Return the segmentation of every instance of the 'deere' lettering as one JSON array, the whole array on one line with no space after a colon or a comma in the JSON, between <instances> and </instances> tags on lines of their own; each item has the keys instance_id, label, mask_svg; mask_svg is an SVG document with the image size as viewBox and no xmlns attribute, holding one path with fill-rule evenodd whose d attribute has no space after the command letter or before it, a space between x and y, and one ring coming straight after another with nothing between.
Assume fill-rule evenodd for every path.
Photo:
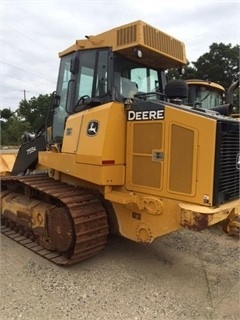
<instances>
[{"instance_id":1,"label":"'deere' lettering","mask_svg":"<svg viewBox=\"0 0 240 320\"><path fill-rule=\"evenodd\" d=\"M150 120L163 120L164 118L164 110L155 110L139 111L135 111L131 110L129 111L128 112L128 121L133 121Z\"/></svg>"}]
</instances>

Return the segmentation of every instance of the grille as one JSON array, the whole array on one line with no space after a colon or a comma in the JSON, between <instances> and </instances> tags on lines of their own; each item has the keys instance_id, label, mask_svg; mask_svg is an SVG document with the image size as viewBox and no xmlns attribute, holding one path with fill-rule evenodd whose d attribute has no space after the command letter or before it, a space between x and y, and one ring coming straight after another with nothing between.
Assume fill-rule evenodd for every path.
<instances>
[{"instance_id":1,"label":"grille","mask_svg":"<svg viewBox=\"0 0 240 320\"><path fill-rule=\"evenodd\" d=\"M239 155L239 124L231 121L221 121L218 123L217 132L216 157L215 162L215 173L214 196L214 205L216 205L235 199L239 197L239 169L237 163Z\"/></svg>"},{"instance_id":2,"label":"grille","mask_svg":"<svg viewBox=\"0 0 240 320\"><path fill-rule=\"evenodd\" d=\"M144 53L145 57L151 53L151 56L156 55L154 59L159 59L159 54L166 59L170 59L172 64L172 59L186 63L185 50L184 44L180 41L157 29L152 27L149 25L139 21L136 22L122 27L116 30L117 39L116 43L117 47L123 49L123 47L135 46L137 45L143 49L144 47Z\"/></svg>"},{"instance_id":3,"label":"grille","mask_svg":"<svg viewBox=\"0 0 240 320\"><path fill-rule=\"evenodd\" d=\"M146 25L145 25L143 31L144 29L144 43L148 46L160 51L165 54L176 58L182 60L186 59L185 58L183 54L183 50L182 43L179 41L160 31L150 26Z\"/></svg>"},{"instance_id":4,"label":"grille","mask_svg":"<svg viewBox=\"0 0 240 320\"><path fill-rule=\"evenodd\" d=\"M133 42L136 42L137 38L137 25L135 24L128 27L122 28L118 30L117 31L117 46L120 46L129 44Z\"/></svg>"}]
</instances>

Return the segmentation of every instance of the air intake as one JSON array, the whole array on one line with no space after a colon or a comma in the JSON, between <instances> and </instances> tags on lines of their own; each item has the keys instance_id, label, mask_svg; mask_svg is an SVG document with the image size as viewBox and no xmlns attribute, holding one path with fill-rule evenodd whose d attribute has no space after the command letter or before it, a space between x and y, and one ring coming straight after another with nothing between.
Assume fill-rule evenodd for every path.
<instances>
[{"instance_id":1,"label":"air intake","mask_svg":"<svg viewBox=\"0 0 240 320\"><path fill-rule=\"evenodd\" d=\"M132 60L132 54L133 48L139 48L143 53L143 62L148 65L152 67L157 67L161 68L166 69L179 66L186 64L185 48L184 44L180 41L153 27L141 21L137 21L130 24L119 27L108 32L117 32L110 37L116 38L116 46L113 46L113 51L117 51L121 52Z\"/></svg>"},{"instance_id":2,"label":"air intake","mask_svg":"<svg viewBox=\"0 0 240 320\"><path fill-rule=\"evenodd\" d=\"M133 43L137 41L137 26L135 23L134 25L117 30L117 46L121 46L131 44L129 43Z\"/></svg>"},{"instance_id":3,"label":"air intake","mask_svg":"<svg viewBox=\"0 0 240 320\"><path fill-rule=\"evenodd\" d=\"M184 60L185 58L183 48L183 44L179 41L160 31L150 26L146 25L143 26L144 38L144 43L148 46L165 54L169 56L171 56L180 60Z\"/></svg>"}]
</instances>

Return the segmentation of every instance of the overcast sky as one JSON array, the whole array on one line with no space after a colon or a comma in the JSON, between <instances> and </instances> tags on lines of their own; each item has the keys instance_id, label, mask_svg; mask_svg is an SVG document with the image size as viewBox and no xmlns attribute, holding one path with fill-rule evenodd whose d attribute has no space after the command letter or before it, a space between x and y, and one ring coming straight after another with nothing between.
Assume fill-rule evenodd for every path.
<instances>
[{"instance_id":1,"label":"overcast sky","mask_svg":"<svg viewBox=\"0 0 240 320\"><path fill-rule=\"evenodd\" d=\"M188 61L195 61L203 54L209 51L209 46L214 42L235 45L239 43L240 0L220 0L216 1L210 0L193 0L189 1L181 0L177 1L173 0L90 0L81 1L61 0L56 1L46 0L33 0L25 1L1 0L1 76L0 109L7 108L14 110L18 107L19 103L24 97L24 91L28 101L31 97L54 92L56 85L59 61L58 53L74 43L76 39L81 39L88 35L94 35L130 22L141 20L180 40L185 43Z\"/></svg>"}]
</instances>

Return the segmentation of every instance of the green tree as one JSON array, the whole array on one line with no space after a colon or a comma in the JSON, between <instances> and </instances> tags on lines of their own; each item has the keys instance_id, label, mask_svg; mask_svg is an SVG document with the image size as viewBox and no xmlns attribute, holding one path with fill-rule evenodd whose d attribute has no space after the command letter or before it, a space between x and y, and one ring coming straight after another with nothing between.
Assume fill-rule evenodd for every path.
<instances>
[{"instance_id":1,"label":"green tree","mask_svg":"<svg viewBox=\"0 0 240 320\"><path fill-rule=\"evenodd\" d=\"M27 121L23 121L18 117L17 116L15 112L10 112L12 113L10 117L9 118L7 112L6 114L8 119L4 121L2 120L1 121L1 145L19 145L20 142L21 144L21 138L24 131L29 131L30 129L30 125ZM5 119L5 114L4 110L8 110L7 109L3 109L2 111L1 109L1 119Z\"/></svg>"},{"instance_id":2,"label":"green tree","mask_svg":"<svg viewBox=\"0 0 240 320\"><path fill-rule=\"evenodd\" d=\"M240 47L239 45L233 46L230 44L227 45L222 43L214 43L209 47L210 51L200 56L196 62L192 62L197 71L196 74L197 78L202 79L206 79L221 84L227 90L231 83L237 79L239 70L238 71L239 61L239 53Z\"/></svg>"},{"instance_id":3,"label":"green tree","mask_svg":"<svg viewBox=\"0 0 240 320\"><path fill-rule=\"evenodd\" d=\"M8 120L13 114L13 112L9 109L11 108L5 108L2 110L0 110L0 118L3 119Z\"/></svg>"},{"instance_id":4,"label":"green tree","mask_svg":"<svg viewBox=\"0 0 240 320\"><path fill-rule=\"evenodd\" d=\"M51 95L45 94L47 95L40 95L37 97L33 97L28 101L24 100L20 101L18 109L14 112L6 108L1 110L0 122L1 120L1 145L15 145L21 143L21 138L24 132L27 131L33 133L39 130L39 128L46 124L48 111L49 106L51 102Z\"/></svg>"},{"instance_id":5,"label":"green tree","mask_svg":"<svg viewBox=\"0 0 240 320\"><path fill-rule=\"evenodd\" d=\"M189 61L188 61L186 66L181 69L174 68L167 70L167 73L166 73L168 80L173 79L178 79L180 78L184 80L191 79L195 79L197 76L197 71L195 67L191 65Z\"/></svg>"},{"instance_id":6,"label":"green tree","mask_svg":"<svg viewBox=\"0 0 240 320\"><path fill-rule=\"evenodd\" d=\"M32 97L29 101L25 100L22 100L19 105L19 108L17 109L17 113L20 118L31 124L31 130L32 132L36 132L39 128L46 124L48 112L48 109L50 105L51 101L51 95L47 94L45 95L40 95L37 97Z\"/></svg>"}]
</instances>

